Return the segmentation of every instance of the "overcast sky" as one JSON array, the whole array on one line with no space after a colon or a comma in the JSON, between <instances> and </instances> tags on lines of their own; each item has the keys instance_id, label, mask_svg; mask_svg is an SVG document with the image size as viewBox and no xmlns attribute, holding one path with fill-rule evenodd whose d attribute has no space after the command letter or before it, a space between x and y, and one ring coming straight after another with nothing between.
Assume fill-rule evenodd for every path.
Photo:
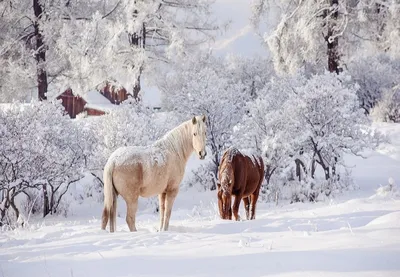
<instances>
[{"instance_id":1,"label":"overcast sky","mask_svg":"<svg viewBox=\"0 0 400 277\"><path fill-rule=\"evenodd\" d=\"M268 55L266 48L262 45L261 38L257 36L251 27L249 20L251 13L250 0L216 0L213 10L215 15L219 20L224 21L232 20L226 33L217 37L216 42L213 48L216 54L220 54L233 53L245 56L251 56L255 54Z\"/></svg>"}]
</instances>

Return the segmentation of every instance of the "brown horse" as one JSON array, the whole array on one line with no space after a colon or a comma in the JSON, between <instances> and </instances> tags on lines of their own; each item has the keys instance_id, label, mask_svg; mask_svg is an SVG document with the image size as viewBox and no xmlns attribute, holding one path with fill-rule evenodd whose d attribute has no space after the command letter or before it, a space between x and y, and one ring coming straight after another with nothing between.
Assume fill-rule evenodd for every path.
<instances>
[{"instance_id":1,"label":"brown horse","mask_svg":"<svg viewBox=\"0 0 400 277\"><path fill-rule=\"evenodd\" d=\"M242 154L237 148L229 148L223 154L219 168L218 175L218 203L220 215L222 219L232 219L231 197L236 196L233 205L233 213L236 220L241 220L238 213L241 199L243 199L246 212L246 218L251 220L255 219L256 204L261 186L264 176L264 163L261 157L257 157L253 155L250 156Z\"/></svg>"}]
</instances>

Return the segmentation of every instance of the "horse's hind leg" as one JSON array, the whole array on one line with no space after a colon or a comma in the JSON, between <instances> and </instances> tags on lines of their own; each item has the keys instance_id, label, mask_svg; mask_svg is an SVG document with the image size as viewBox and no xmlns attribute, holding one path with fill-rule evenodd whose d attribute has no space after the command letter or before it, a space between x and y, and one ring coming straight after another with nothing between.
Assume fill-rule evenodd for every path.
<instances>
[{"instance_id":1,"label":"horse's hind leg","mask_svg":"<svg viewBox=\"0 0 400 277\"><path fill-rule=\"evenodd\" d=\"M117 195L115 192L113 195L113 203L110 214L110 232L112 232L116 231L116 227L117 209Z\"/></svg>"},{"instance_id":2,"label":"horse's hind leg","mask_svg":"<svg viewBox=\"0 0 400 277\"><path fill-rule=\"evenodd\" d=\"M167 231L169 227L169 222L173 205L175 199L178 193L178 189L174 189L174 190L169 191L166 193L165 206L165 215L163 227L163 231Z\"/></svg>"},{"instance_id":3,"label":"horse's hind leg","mask_svg":"<svg viewBox=\"0 0 400 277\"><path fill-rule=\"evenodd\" d=\"M250 219L253 220L255 219L256 210L256 206L259 194L259 189L258 189L250 196L251 200L251 209L250 213L251 215Z\"/></svg>"},{"instance_id":4,"label":"horse's hind leg","mask_svg":"<svg viewBox=\"0 0 400 277\"><path fill-rule=\"evenodd\" d=\"M102 225L101 229L104 230L105 230L109 219L109 209L108 209L105 207L104 206L102 217Z\"/></svg>"},{"instance_id":5,"label":"horse's hind leg","mask_svg":"<svg viewBox=\"0 0 400 277\"><path fill-rule=\"evenodd\" d=\"M159 204L160 222L160 226L159 230L162 231L164 224L165 213L165 209L166 193L162 193L160 194L159 195Z\"/></svg>"},{"instance_id":6,"label":"horse's hind leg","mask_svg":"<svg viewBox=\"0 0 400 277\"><path fill-rule=\"evenodd\" d=\"M126 221L130 231L132 232L137 231L136 227L135 226L135 218L137 210L138 204L138 197L126 203L127 205L127 210Z\"/></svg>"},{"instance_id":7,"label":"horse's hind leg","mask_svg":"<svg viewBox=\"0 0 400 277\"><path fill-rule=\"evenodd\" d=\"M243 198L244 204L244 205L246 213L246 219L248 220L250 219L250 215L249 211L250 207L250 197L245 197Z\"/></svg>"}]
</instances>

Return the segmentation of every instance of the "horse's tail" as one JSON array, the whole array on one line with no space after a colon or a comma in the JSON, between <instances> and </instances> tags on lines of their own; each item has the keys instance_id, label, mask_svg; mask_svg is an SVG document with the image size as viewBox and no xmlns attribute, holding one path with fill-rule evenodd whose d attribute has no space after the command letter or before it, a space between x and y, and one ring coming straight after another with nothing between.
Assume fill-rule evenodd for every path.
<instances>
[{"instance_id":1,"label":"horse's tail","mask_svg":"<svg viewBox=\"0 0 400 277\"><path fill-rule=\"evenodd\" d=\"M105 229L107 225L108 219L110 219L110 232L114 232L116 225L116 212L117 194L114 187L113 180L113 176L114 162L110 161L106 163L103 174L104 188L104 206L102 220L102 229Z\"/></svg>"}]
</instances>

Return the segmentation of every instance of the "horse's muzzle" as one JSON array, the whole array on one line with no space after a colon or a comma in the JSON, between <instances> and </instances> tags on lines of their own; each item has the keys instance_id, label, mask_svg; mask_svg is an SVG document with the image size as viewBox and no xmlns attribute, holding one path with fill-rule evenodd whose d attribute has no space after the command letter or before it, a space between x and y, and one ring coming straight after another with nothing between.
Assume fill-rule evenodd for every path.
<instances>
[{"instance_id":1,"label":"horse's muzzle","mask_svg":"<svg viewBox=\"0 0 400 277\"><path fill-rule=\"evenodd\" d=\"M201 160L205 159L206 155L207 155L207 152L205 151L199 151L199 157Z\"/></svg>"}]
</instances>

